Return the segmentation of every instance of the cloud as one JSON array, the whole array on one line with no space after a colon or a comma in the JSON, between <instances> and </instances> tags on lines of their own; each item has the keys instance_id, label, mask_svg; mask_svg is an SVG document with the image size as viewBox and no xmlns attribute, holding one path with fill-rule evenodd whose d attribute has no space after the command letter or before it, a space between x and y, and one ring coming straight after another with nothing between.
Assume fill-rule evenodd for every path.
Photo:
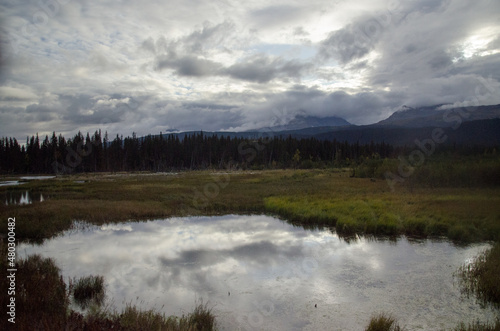
<instances>
[{"instance_id":1,"label":"cloud","mask_svg":"<svg viewBox=\"0 0 500 331\"><path fill-rule=\"evenodd\" d=\"M500 75L499 1L484 0L472 2L464 0L359 1L354 5L350 2L314 0L307 3L270 1L266 3L190 2L175 0L164 3L153 1L136 2L128 0L119 4L66 1L47 11L42 2L28 1L14 4L8 1L0 3L0 133L21 139L36 132L60 132L69 134L101 128L113 134L147 134L169 129L190 130L242 130L281 124L298 114L318 116L340 116L355 124L367 124L384 118L404 104L415 107L437 104L464 104L475 99L484 104L498 103Z\"/></svg>"},{"instance_id":2,"label":"cloud","mask_svg":"<svg viewBox=\"0 0 500 331\"><path fill-rule=\"evenodd\" d=\"M297 79L301 77L308 68L311 68L311 65L306 63L302 63L296 60L285 60L280 57L273 57L262 54L259 54L248 58L227 68L224 72L226 73L232 78L261 83L265 83L277 78L288 78Z\"/></svg>"},{"instance_id":3,"label":"cloud","mask_svg":"<svg viewBox=\"0 0 500 331\"><path fill-rule=\"evenodd\" d=\"M19 88L7 86L0 86L0 100L5 101L12 101L29 100L33 100L37 98L37 95L32 92L31 89L27 88Z\"/></svg>"},{"instance_id":4,"label":"cloud","mask_svg":"<svg viewBox=\"0 0 500 331\"><path fill-rule=\"evenodd\" d=\"M197 77L216 75L221 66L221 65L213 61L200 58L192 56L188 56L180 58L173 58L166 55L156 58L155 70L162 70L166 68L174 69L175 73L180 76L199 76Z\"/></svg>"},{"instance_id":5,"label":"cloud","mask_svg":"<svg viewBox=\"0 0 500 331\"><path fill-rule=\"evenodd\" d=\"M248 16L254 27L258 28L278 25L282 25L284 21L285 22L296 21L302 17L304 13L304 9L298 6L288 5L284 5L281 4L277 5L271 5L266 7L253 10L249 12Z\"/></svg>"},{"instance_id":6,"label":"cloud","mask_svg":"<svg viewBox=\"0 0 500 331\"><path fill-rule=\"evenodd\" d=\"M337 31L331 33L328 38L321 42L320 45L318 54L321 59L325 60L334 59L344 64L346 64L354 60L362 58L368 54L373 50L378 39L377 34L373 34L368 33L368 21L361 21L355 24L351 24Z\"/></svg>"}]
</instances>

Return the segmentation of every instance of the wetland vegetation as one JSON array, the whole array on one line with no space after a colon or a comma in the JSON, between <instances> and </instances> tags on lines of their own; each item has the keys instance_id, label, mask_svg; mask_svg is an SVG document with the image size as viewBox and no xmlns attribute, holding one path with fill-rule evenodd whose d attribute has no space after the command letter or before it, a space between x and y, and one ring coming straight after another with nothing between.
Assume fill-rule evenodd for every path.
<instances>
[{"instance_id":1,"label":"wetland vegetation","mask_svg":"<svg viewBox=\"0 0 500 331\"><path fill-rule=\"evenodd\" d=\"M28 191L50 197L39 203L0 205L0 227L7 228L8 217L16 217L16 239L20 241L41 242L75 226L75 220L98 225L113 222L138 221L176 216L183 216L261 213L275 215L296 224L308 227L327 226L335 228L338 234L347 238L358 235L377 236L406 236L422 238L445 237L459 244L500 241L500 187L497 183L500 164L497 154L489 154L479 161L469 157L461 165L451 158L448 162L438 159L418 168L413 175L392 190L385 179L380 178L381 170L393 161L367 159L356 168L290 169L255 171L218 171L212 170L171 173L84 173L60 176L42 181L29 180L19 186L0 186L0 194ZM87 323L96 316L85 317L74 312L68 313L68 287L57 274L57 268L53 262L34 257L39 269L49 276L40 277L45 281L52 280L50 295L54 300L29 295L29 299L47 303L42 310L32 302L17 310L30 318L26 323L37 321L42 324L52 320L66 323L73 318L73 323ZM477 265L462 270L464 277L472 280L466 287L488 302L498 302L498 260L499 254L498 243L492 250L479 258ZM155 312L142 312L131 306L126 312L96 315L104 318L95 323L114 323L118 321L143 319L169 321L169 317L159 318ZM375 171L361 169L371 163L376 162ZM461 325L458 330L475 330L473 326ZM16 177L4 177L8 181ZM29 310L37 307L36 313ZM494 330L497 324L488 329Z\"/></svg>"},{"instance_id":2,"label":"wetland vegetation","mask_svg":"<svg viewBox=\"0 0 500 331\"><path fill-rule=\"evenodd\" d=\"M215 329L215 317L210 308L202 302L198 303L192 313L186 314L179 317L173 316L168 316L156 310L140 310L130 305L120 312L102 306L102 298L105 292L104 279L100 276L83 277L75 282L65 283L56 262L49 258L44 258L39 255L33 255L18 261L16 277L16 330L160 330L171 331L186 330L204 330L209 331ZM71 304L72 300L89 308L88 313L84 314L73 309ZM8 296L0 296L0 301L3 306L8 306ZM8 288L7 277L2 277L0 284L3 288ZM3 318L0 325L5 330L9 329L7 319ZM3 273L8 268L3 258L0 264ZM3 252L6 247L2 246Z\"/></svg>"},{"instance_id":3,"label":"wetland vegetation","mask_svg":"<svg viewBox=\"0 0 500 331\"><path fill-rule=\"evenodd\" d=\"M500 240L500 186L449 186L430 187L425 183L417 185L405 182L392 191L385 180L366 178L353 178L351 169L300 170L241 171L225 172L201 171L155 174L150 173L80 174L39 181L31 181L21 186L0 187L0 194L18 190L40 192L51 198L40 204L0 206L0 225L6 227L8 217L16 217L16 238L26 240L43 240L71 227L74 220L80 220L96 224L177 216L215 215L234 213L270 213L302 225L335 227L338 233L348 235L358 234L379 235L405 235L423 237L444 236L458 242L496 241Z\"/></svg>"}]
</instances>

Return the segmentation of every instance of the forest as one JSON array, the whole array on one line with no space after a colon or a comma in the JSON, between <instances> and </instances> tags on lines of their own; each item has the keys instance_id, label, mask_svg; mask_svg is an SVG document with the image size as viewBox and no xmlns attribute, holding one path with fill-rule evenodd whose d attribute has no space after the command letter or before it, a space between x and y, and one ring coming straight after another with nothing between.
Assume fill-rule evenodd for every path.
<instances>
[{"instance_id":1,"label":"forest","mask_svg":"<svg viewBox=\"0 0 500 331\"><path fill-rule=\"evenodd\" d=\"M398 147L383 143L362 144L337 141L321 140L314 138L299 138L267 135L263 133L259 139L250 139L198 132L186 135L181 138L177 134L138 136L134 134L130 137L116 136L113 140L109 139L107 132L103 134L99 129L91 135L79 133L68 139L53 132L52 137L46 136L41 140L37 134L27 138L25 144L19 143L15 138L5 137L0 139L0 174L64 174L88 172L152 171L157 172L185 170L222 169L270 169L291 168L360 167L359 175L374 176L376 167L387 159L395 160L398 156L408 154L415 146ZM495 147L451 145L440 146L439 153L444 152L461 155L476 155L496 153Z\"/></svg>"}]
</instances>

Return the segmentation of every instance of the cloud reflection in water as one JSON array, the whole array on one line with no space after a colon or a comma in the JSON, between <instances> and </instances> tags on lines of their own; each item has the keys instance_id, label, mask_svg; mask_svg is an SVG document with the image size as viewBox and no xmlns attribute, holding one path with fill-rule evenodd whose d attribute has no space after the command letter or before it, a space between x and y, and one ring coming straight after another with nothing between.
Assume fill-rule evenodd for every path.
<instances>
[{"instance_id":1,"label":"cloud reflection in water","mask_svg":"<svg viewBox=\"0 0 500 331\"><path fill-rule=\"evenodd\" d=\"M268 216L241 216L230 215L219 217L192 217L108 225L90 228L84 231L71 231L40 246L20 245L18 252L28 254L38 253L55 259L62 269L65 278L93 274L104 275L108 297L113 298L113 305L119 310L127 303L137 304L142 307L160 309L167 314L180 314L191 311L197 299L201 299L213 306L221 328L231 330L237 328L275 330L309 329L314 330L335 327L341 329L363 329L372 313L383 311L390 312L409 328L448 328L465 319L494 319L494 311L479 308L472 300L460 300L460 290L453 284L453 272L466 260L489 246L483 244L460 249L445 241L425 241L413 244L404 239L392 241L360 239L349 244L327 230L305 230Z\"/></svg>"}]
</instances>

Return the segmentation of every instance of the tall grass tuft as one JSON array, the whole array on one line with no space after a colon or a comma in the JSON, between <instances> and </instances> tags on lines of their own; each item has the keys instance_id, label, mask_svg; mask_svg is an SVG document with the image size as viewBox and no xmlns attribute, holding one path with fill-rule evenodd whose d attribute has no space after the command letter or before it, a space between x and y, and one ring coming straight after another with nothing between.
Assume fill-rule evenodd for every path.
<instances>
[{"instance_id":1,"label":"tall grass tuft","mask_svg":"<svg viewBox=\"0 0 500 331\"><path fill-rule=\"evenodd\" d=\"M499 280L500 270L500 243L496 243L494 247L479 255L472 263L464 265L458 269L458 275L461 282L463 292L468 296L475 294L477 298L483 305L490 304L500 309L500 284Z\"/></svg>"},{"instance_id":2,"label":"tall grass tuft","mask_svg":"<svg viewBox=\"0 0 500 331\"><path fill-rule=\"evenodd\" d=\"M91 303L97 304L99 307L104 301L105 295L104 276L97 276L89 275L91 276L82 277L76 281L75 281L73 289L73 296L76 303L83 309L87 308Z\"/></svg>"},{"instance_id":3,"label":"tall grass tuft","mask_svg":"<svg viewBox=\"0 0 500 331\"><path fill-rule=\"evenodd\" d=\"M365 329L365 331L400 331L404 329L399 326L399 325L395 319L391 316L384 313L380 313L380 314L372 316L372 317L369 324Z\"/></svg>"},{"instance_id":4,"label":"tall grass tuft","mask_svg":"<svg viewBox=\"0 0 500 331\"><path fill-rule=\"evenodd\" d=\"M494 324L493 324L477 322L466 325L462 323L453 330L456 331L500 331L500 321L498 318Z\"/></svg>"},{"instance_id":5,"label":"tall grass tuft","mask_svg":"<svg viewBox=\"0 0 500 331\"><path fill-rule=\"evenodd\" d=\"M201 301L195 308L193 312L189 315L188 320L188 325L192 325L197 330L203 330L208 331L215 330L216 323L214 315L210 309L207 304L203 304Z\"/></svg>"},{"instance_id":6,"label":"tall grass tuft","mask_svg":"<svg viewBox=\"0 0 500 331\"><path fill-rule=\"evenodd\" d=\"M122 328L126 330L190 330L211 331L216 329L216 324L215 317L207 306L202 303L199 303L192 313L178 317L172 316L166 317L165 315L153 310L142 311L133 306L127 306L123 312L119 314L111 314L110 319Z\"/></svg>"}]
</instances>

